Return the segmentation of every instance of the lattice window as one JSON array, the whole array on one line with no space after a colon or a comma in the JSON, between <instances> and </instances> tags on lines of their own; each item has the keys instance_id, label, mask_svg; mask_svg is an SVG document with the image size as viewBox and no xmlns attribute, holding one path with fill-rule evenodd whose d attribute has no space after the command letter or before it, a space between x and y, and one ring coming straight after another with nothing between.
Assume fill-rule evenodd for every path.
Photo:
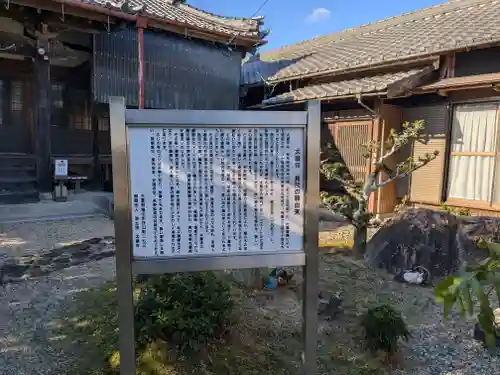
<instances>
[{"instance_id":1,"label":"lattice window","mask_svg":"<svg viewBox=\"0 0 500 375\"><path fill-rule=\"evenodd\" d=\"M71 99L71 104L67 106L69 112L70 122L70 126L72 129L87 130L91 130L91 126L89 104L89 94L86 90L70 89L68 94Z\"/></svg>"},{"instance_id":2,"label":"lattice window","mask_svg":"<svg viewBox=\"0 0 500 375\"><path fill-rule=\"evenodd\" d=\"M71 115L71 120L72 128L76 129L87 130L91 130L90 116L88 116L87 103L88 102L84 102L75 107L74 107L73 111Z\"/></svg>"},{"instance_id":3,"label":"lattice window","mask_svg":"<svg viewBox=\"0 0 500 375\"><path fill-rule=\"evenodd\" d=\"M52 86L52 94L51 92L52 98L52 107L55 109L62 109L64 105L63 91L64 89L63 85L59 83L53 83Z\"/></svg>"},{"instance_id":4,"label":"lattice window","mask_svg":"<svg viewBox=\"0 0 500 375\"><path fill-rule=\"evenodd\" d=\"M61 83L51 83L51 126L64 126L64 118L65 120L64 111L64 85Z\"/></svg>"},{"instance_id":5,"label":"lattice window","mask_svg":"<svg viewBox=\"0 0 500 375\"><path fill-rule=\"evenodd\" d=\"M23 82L21 81L12 81L11 84L11 110L13 114L16 112L20 113L23 109L24 102L23 97Z\"/></svg>"},{"instance_id":6,"label":"lattice window","mask_svg":"<svg viewBox=\"0 0 500 375\"><path fill-rule=\"evenodd\" d=\"M109 131L109 113L105 112L107 113L101 113L98 118L98 127L99 131Z\"/></svg>"}]
</instances>

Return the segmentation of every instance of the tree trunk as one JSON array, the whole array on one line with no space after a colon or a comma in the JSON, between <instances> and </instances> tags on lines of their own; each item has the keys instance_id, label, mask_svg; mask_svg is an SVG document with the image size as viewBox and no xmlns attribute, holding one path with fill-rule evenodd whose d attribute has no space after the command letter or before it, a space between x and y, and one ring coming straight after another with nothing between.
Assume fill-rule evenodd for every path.
<instances>
[{"instance_id":1,"label":"tree trunk","mask_svg":"<svg viewBox=\"0 0 500 375\"><path fill-rule=\"evenodd\" d=\"M367 246L367 226L364 224L358 223L359 227L355 227L354 234L354 251L355 255L361 257L365 254Z\"/></svg>"},{"instance_id":2,"label":"tree trunk","mask_svg":"<svg viewBox=\"0 0 500 375\"><path fill-rule=\"evenodd\" d=\"M358 201L358 207L353 216L353 223L355 227L354 234L354 247L353 249L356 256L363 257L366 251L368 219L368 211L367 213L368 204L367 200L363 199ZM369 194L366 195L369 196Z\"/></svg>"}]
</instances>

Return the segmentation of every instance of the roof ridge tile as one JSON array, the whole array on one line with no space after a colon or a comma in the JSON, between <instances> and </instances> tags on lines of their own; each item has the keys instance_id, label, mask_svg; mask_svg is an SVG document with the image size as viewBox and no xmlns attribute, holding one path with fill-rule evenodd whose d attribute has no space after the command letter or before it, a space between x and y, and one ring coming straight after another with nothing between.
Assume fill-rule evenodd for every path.
<instances>
[{"instance_id":1,"label":"roof ridge tile","mask_svg":"<svg viewBox=\"0 0 500 375\"><path fill-rule=\"evenodd\" d=\"M223 16L208 12L187 4L173 4L171 0L78 0L78 1L87 3L102 7L113 7L122 12L122 5L129 5L134 9L145 5L143 14L181 23L198 28L225 34L232 36L237 35L248 37L261 40L260 27L263 23L261 19L231 17Z\"/></svg>"},{"instance_id":2,"label":"roof ridge tile","mask_svg":"<svg viewBox=\"0 0 500 375\"><path fill-rule=\"evenodd\" d=\"M353 32L340 32L313 39L307 43L302 43L261 54L259 59L254 59L243 65L243 84L255 84L263 81L274 82L315 76L343 74L347 71L365 70L388 64L403 64L404 61L430 59L441 54L464 49L500 45L500 0L457 0L412 13L411 17L400 17L389 22L378 22L375 27L360 28Z\"/></svg>"},{"instance_id":3,"label":"roof ridge tile","mask_svg":"<svg viewBox=\"0 0 500 375\"><path fill-rule=\"evenodd\" d=\"M267 54L278 53L287 49L306 45L310 42L314 41L325 40L325 44L332 41L326 39L334 37L339 37L343 34L351 33L350 37L376 31L385 29L383 26L374 30L370 30L363 33L364 28L379 26L390 21L394 21L398 19L410 16L415 16L432 10L435 11L441 8L451 7L450 11L445 13L437 13L440 14L449 14L457 11L467 4L486 3L490 3L494 4L498 3L498 0L456 0L442 3L429 7L407 12L380 20L368 23L334 32L308 40L304 40L297 43L280 47L266 52L260 55L265 57ZM401 26L415 20L408 20L408 21L389 26ZM337 40L343 40L346 38L341 38Z\"/></svg>"}]
</instances>

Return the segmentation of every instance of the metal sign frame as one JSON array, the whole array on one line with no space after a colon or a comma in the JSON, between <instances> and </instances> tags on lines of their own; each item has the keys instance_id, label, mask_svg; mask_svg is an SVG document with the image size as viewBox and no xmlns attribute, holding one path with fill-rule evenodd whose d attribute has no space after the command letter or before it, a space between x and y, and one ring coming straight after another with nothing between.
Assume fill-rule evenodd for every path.
<instances>
[{"instance_id":1,"label":"metal sign frame","mask_svg":"<svg viewBox=\"0 0 500 375\"><path fill-rule=\"evenodd\" d=\"M321 114L319 101L308 101L307 111L237 111L215 110L147 110L126 109L124 97L110 97L110 122L112 155L115 221L116 263L119 322L120 375L136 375L133 288L133 274L157 274L194 271L253 268L283 266L304 266L304 296L303 300L304 332L303 374L316 375L316 355L318 315L317 311L318 297L318 233L319 211L319 181ZM173 127L177 128L190 127L232 128L236 127L253 128L304 128L304 147L306 154L304 165L305 186L304 193L303 247L301 252L278 252L258 254L239 254L180 257L133 257L132 246L132 227L130 185L128 127Z\"/></svg>"}]
</instances>

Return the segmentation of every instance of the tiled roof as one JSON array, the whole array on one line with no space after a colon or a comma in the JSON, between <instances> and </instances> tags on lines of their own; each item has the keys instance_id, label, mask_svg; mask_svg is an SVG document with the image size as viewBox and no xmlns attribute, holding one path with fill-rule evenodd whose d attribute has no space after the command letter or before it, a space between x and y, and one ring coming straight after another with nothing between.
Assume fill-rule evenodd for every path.
<instances>
[{"instance_id":1,"label":"tiled roof","mask_svg":"<svg viewBox=\"0 0 500 375\"><path fill-rule=\"evenodd\" d=\"M405 80L424 75L433 69L429 67L419 69L414 69L407 71L392 73L382 74L374 76L360 78L309 86L293 90L267 99L262 102L264 106L314 99L332 99L340 97L345 97L354 96L357 94L383 94L393 85L397 84Z\"/></svg>"},{"instance_id":2,"label":"tiled roof","mask_svg":"<svg viewBox=\"0 0 500 375\"><path fill-rule=\"evenodd\" d=\"M212 14L186 4L181 4L173 5L171 0L130 0L128 4L130 8L139 8L144 5L145 7L143 14L149 15L184 24L208 30L227 34L232 36L237 35L260 39L260 26L262 22L260 19L226 17ZM113 4L121 4L121 1L99 0L80 0L80 1L106 7L113 8Z\"/></svg>"},{"instance_id":3,"label":"tiled roof","mask_svg":"<svg viewBox=\"0 0 500 375\"><path fill-rule=\"evenodd\" d=\"M331 34L261 54L260 58L254 56L243 65L242 84L261 83L263 78L271 82L327 73L335 74L348 70L364 69L372 66L432 55L465 48L500 42L500 0L454 0L435 6L373 23Z\"/></svg>"}]
</instances>

